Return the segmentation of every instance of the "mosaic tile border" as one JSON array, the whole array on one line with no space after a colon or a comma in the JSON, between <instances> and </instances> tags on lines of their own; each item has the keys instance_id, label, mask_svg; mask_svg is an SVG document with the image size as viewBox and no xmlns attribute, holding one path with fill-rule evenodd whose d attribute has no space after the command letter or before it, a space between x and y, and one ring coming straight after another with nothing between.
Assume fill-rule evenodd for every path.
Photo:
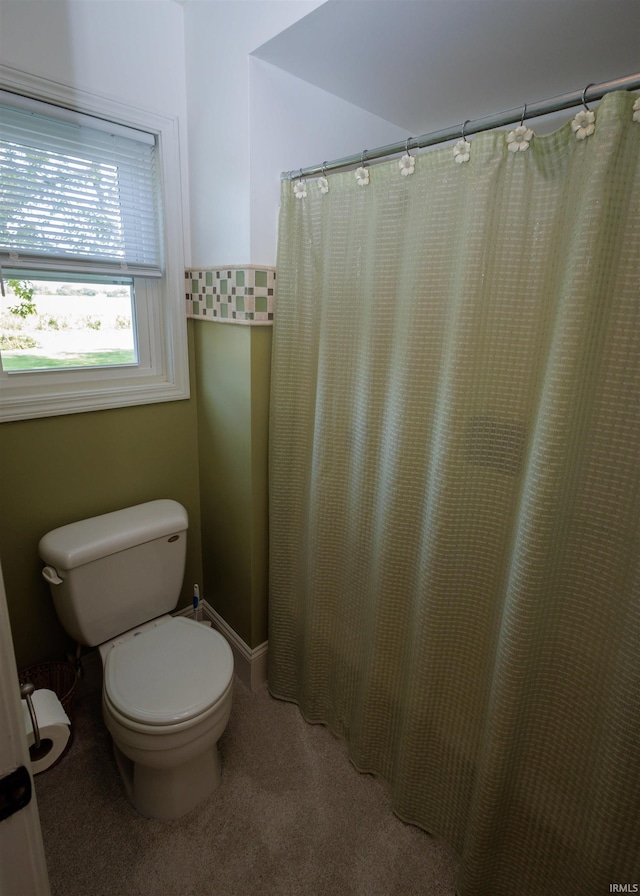
<instances>
[{"instance_id":1,"label":"mosaic tile border","mask_svg":"<svg viewBox=\"0 0 640 896\"><path fill-rule=\"evenodd\" d=\"M185 271L186 314L188 318L211 321L249 325L272 325L274 316L274 300L276 273L275 268L246 265L239 267L225 267L190 269Z\"/></svg>"}]
</instances>

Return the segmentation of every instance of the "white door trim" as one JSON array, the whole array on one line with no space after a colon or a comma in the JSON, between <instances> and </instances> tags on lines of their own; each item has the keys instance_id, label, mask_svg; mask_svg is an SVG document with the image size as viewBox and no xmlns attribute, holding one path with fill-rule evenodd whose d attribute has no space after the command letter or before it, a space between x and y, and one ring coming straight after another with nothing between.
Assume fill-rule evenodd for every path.
<instances>
[{"instance_id":1,"label":"white door trim","mask_svg":"<svg viewBox=\"0 0 640 896\"><path fill-rule=\"evenodd\" d=\"M25 765L31 775L32 797L28 805L0 823L0 893L24 896L50 896L50 891L33 779L19 693L19 685L1 566L0 567L0 778Z\"/></svg>"}]
</instances>

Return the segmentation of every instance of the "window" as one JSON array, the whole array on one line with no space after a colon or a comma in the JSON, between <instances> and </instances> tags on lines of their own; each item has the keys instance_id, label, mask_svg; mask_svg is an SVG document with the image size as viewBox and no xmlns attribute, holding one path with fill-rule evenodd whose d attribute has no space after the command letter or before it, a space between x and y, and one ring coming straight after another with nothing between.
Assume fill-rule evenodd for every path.
<instances>
[{"instance_id":1,"label":"window","mask_svg":"<svg viewBox=\"0 0 640 896\"><path fill-rule=\"evenodd\" d=\"M3 324L0 342L3 370L8 374L30 371L92 367L136 366L142 361L142 352L138 350L136 294L133 278L85 275L72 279L63 274L57 280L47 273L4 269L5 296L0 301L0 311Z\"/></svg>"},{"instance_id":2,"label":"window","mask_svg":"<svg viewBox=\"0 0 640 896\"><path fill-rule=\"evenodd\" d=\"M0 66L0 221L0 260L4 295L0 303L0 420L13 420L189 397L184 302L179 159L176 122L99 98L26 76Z\"/></svg>"}]
</instances>

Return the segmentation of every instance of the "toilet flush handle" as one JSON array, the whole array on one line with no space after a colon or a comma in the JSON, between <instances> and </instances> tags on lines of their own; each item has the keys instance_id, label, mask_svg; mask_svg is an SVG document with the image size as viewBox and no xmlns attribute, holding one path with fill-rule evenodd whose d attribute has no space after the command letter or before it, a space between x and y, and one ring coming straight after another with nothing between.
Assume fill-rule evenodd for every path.
<instances>
[{"instance_id":1,"label":"toilet flush handle","mask_svg":"<svg viewBox=\"0 0 640 896\"><path fill-rule=\"evenodd\" d=\"M58 575L54 567L47 566L43 568L42 573L43 578L51 585L60 585L63 581Z\"/></svg>"}]
</instances>

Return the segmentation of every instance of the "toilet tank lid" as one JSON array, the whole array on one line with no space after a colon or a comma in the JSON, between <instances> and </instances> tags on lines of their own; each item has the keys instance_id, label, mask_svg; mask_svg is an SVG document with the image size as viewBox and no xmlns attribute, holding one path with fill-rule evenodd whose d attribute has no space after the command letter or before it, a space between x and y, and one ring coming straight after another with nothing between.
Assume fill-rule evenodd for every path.
<instances>
[{"instance_id":1,"label":"toilet tank lid","mask_svg":"<svg viewBox=\"0 0 640 896\"><path fill-rule=\"evenodd\" d=\"M43 536L39 543L39 553L42 560L58 569L68 570L92 561L158 538L185 531L188 527L188 517L186 509L174 500L160 499L76 522L54 529Z\"/></svg>"}]
</instances>

